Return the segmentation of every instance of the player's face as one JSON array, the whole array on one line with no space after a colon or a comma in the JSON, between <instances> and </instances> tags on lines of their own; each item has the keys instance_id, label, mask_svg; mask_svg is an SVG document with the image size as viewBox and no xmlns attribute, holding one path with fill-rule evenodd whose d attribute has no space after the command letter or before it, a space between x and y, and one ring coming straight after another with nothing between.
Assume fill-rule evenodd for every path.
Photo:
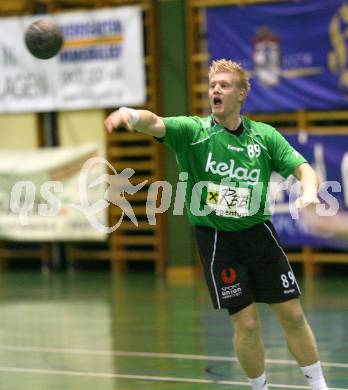
<instances>
[{"instance_id":1,"label":"player's face","mask_svg":"<svg viewBox=\"0 0 348 390\"><path fill-rule=\"evenodd\" d=\"M238 79L236 75L229 73L219 73L212 75L209 81L209 93L208 91L209 100L213 115L217 117L224 118L228 117L231 113L239 112L241 105L243 101L244 91L239 87L238 83Z\"/></svg>"}]
</instances>

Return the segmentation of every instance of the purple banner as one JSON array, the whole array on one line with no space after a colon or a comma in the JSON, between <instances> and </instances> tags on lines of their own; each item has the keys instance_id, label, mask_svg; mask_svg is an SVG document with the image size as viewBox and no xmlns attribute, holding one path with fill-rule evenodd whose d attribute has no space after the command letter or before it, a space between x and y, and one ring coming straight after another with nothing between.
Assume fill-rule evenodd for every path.
<instances>
[{"instance_id":1,"label":"purple banner","mask_svg":"<svg viewBox=\"0 0 348 390\"><path fill-rule=\"evenodd\" d=\"M294 148L306 158L320 176L322 189L321 200L327 204L330 196L334 197L339 202L339 211L348 211L348 135L309 135L301 132L299 135L287 135L286 138ZM301 219L293 219L289 211L289 195L290 191L284 191L277 197L275 209L272 220L280 236L282 244L287 247L305 245L323 248L347 248L347 244L332 239L309 234ZM326 190L324 186L325 182L332 182Z\"/></svg>"},{"instance_id":2,"label":"purple banner","mask_svg":"<svg viewBox=\"0 0 348 390\"><path fill-rule=\"evenodd\" d=\"M278 112L282 111L343 109L348 107L348 38L346 33L348 25L348 2L341 0L305 0L300 2L266 5L215 7L207 8L207 34L209 55L212 60L223 58L231 59L242 64L251 76L251 92L246 101L244 109L247 112Z\"/></svg>"}]
</instances>

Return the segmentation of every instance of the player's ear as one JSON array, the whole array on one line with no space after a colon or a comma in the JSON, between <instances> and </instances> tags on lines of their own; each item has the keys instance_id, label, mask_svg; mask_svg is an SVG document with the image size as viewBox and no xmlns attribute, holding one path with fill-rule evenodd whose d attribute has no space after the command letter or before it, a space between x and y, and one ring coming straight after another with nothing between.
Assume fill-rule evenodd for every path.
<instances>
[{"instance_id":1,"label":"player's ear","mask_svg":"<svg viewBox=\"0 0 348 390\"><path fill-rule=\"evenodd\" d=\"M246 90L244 89L240 89L239 92L239 98L240 102L243 102L245 100L246 96Z\"/></svg>"}]
</instances>

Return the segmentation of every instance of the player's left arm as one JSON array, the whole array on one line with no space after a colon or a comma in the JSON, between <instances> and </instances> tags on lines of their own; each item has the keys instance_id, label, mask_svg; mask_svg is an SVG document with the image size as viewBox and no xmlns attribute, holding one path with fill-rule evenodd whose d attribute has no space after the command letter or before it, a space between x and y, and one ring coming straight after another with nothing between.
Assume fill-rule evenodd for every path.
<instances>
[{"instance_id":1,"label":"player's left arm","mask_svg":"<svg viewBox=\"0 0 348 390\"><path fill-rule=\"evenodd\" d=\"M319 180L317 174L303 156L297 152L279 132L273 128L271 128L271 136L268 145L273 161L273 168L285 178L292 174L300 181L302 192L301 196L296 200L295 205L300 208L310 205L314 205L320 202L318 196Z\"/></svg>"},{"instance_id":2,"label":"player's left arm","mask_svg":"<svg viewBox=\"0 0 348 390\"><path fill-rule=\"evenodd\" d=\"M305 207L309 205L314 205L320 203L318 196L319 180L318 176L311 166L307 163L302 163L294 170L293 174L299 181L301 185L302 190L302 194L296 201L296 206L300 208Z\"/></svg>"}]
</instances>

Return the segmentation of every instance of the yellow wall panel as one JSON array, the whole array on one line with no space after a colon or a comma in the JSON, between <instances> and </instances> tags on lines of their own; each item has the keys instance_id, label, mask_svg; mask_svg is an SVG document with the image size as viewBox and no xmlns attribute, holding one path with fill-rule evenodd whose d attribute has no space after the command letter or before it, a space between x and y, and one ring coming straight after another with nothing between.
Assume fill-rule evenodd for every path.
<instances>
[{"instance_id":1,"label":"yellow wall panel","mask_svg":"<svg viewBox=\"0 0 348 390\"><path fill-rule=\"evenodd\" d=\"M87 110L63 112L59 113L58 117L59 137L61 146L70 146L79 145L87 143L100 143L104 145L106 141L106 133L103 124L105 117L105 111L100 109L98 110Z\"/></svg>"},{"instance_id":2,"label":"yellow wall panel","mask_svg":"<svg viewBox=\"0 0 348 390\"><path fill-rule=\"evenodd\" d=\"M37 126L38 128L37 116L33 112L28 114L12 114L0 115L0 148L21 148L26 149L35 148L39 146L38 135Z\"/></svg>"}]
</instances>

